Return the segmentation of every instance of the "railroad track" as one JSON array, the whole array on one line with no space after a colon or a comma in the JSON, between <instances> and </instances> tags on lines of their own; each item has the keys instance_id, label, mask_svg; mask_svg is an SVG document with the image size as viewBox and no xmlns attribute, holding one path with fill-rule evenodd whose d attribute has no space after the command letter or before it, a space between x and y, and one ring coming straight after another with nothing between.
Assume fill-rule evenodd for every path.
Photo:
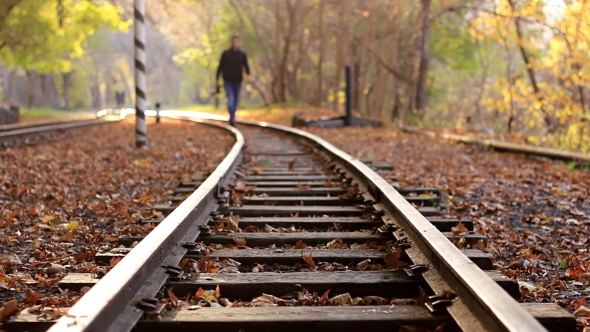
<instances>
[{"instance_id":1,"label":"railroad track","mask_svg":"<svg viewBox=\"0 0 590 332\"><path fill-rule=\"evenodd\" d=\"M224 126L236 136L236 143L225 159L209 177L194 177L193 182L180 184L170 204L153 207L166 217L144 222L160 224L144 238L120 237L120 248L96 254L95 259L99 265L108 265L122 258L106 276L70 273L59 282L61 288L75 291L93 287L55 323L39 312L23 312L1 328L10 331L162 331L174 330L255 331L324 331L328 329L365 329L373 331L576 331L575 318L554 303L518 303L519 288L516 282L493 270L491 256L483 251L488 238L473 231L473 221L441 218L438 206L442 194L434 188L394 188L377 173L389 168L357 160L323 140L302 131L275 125L243 122L238 130Z\"/></svg>"},{"instance_id":2,"label":"railroad track","mask_svg":"<svg viewBox=\"0 0 590 332\"><path fill-rule=\"evenodd\" d=\"M98 119L67 121L50 121L27 123L0 126L0 146L5 148L15 146L21 144L34 144L51 141L57 139L59 135L74 129L80 129L107 123L114 121L107 121L100 118Z\"/></svg>"},{"instance_id":3,"label":"railroad track","mask_svg":"<svg viewBox=\"0 0 590 332\"><path fill-rule=\"evenodd\" d=\"M518 144L507 142L501 140L480 138L467 135L463 135L448 133L437 133L433 131L404 126L399 128L405 132L429 137L442 139L470 145L476 145L484 147L488 149L503 152L515 153L552 159L557 160L578 162L579 168L587 168L590 163L590 154L544 147L531 145Z\"/></svg>"}]
</instances>

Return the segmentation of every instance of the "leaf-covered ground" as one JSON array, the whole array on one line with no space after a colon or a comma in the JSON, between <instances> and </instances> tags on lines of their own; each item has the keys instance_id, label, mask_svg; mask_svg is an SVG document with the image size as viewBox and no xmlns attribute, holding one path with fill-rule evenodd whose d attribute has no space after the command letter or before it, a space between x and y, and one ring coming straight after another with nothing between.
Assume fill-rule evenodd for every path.
<instances>
[{"instance_id":1,"label":"leaf-covered ground","mask_svg":"<svg viewBox=\"0 0 590 332\"><path fill-rule=\"evenodd\" d=\"M488 250L494 255L496 268L519 281L526 301L555 302L576 313L580 325L589 325L586 317L590 317L590 310L586 309L586 301L590 294L590 243L588 234L590 222L590 171L569 171L564 163L537 158L489 152L447 142L385 129L359 128L341 129L311 129L310 131L323 137L359 158L372 160L379 163L395 165L395 170L391 172L390 179L396 178L400 186L420 186L437 187L448 193L447 205L452 214L473 220L480 231L492 239L492 243Z\"/></svg>"},{"instance_id":2,"label":"leaf-covered ground","mask_svg":"<svg viewBox=\"0 0 590 332\"><path fill-rule=\"evenodd\" d=\"M116 246L119 235L143 235L152 229L139 223L140 219L152 217L152 205L165 202L170 198L179 181L208 174L227 153L233 144L233 136L219 129L203 125L164 119L162 124L156 125L149 122L147 147L139 150L134 147L134 124L132 120L67 133L68 138L53 143L0 151L0 276L0 297L4 303L0 321L25 305L71 306L80 295L59 291L54 284L67 272L91 272L98 275L108 272L93 263L94 252Z\"/></svg>"}]
</instances>

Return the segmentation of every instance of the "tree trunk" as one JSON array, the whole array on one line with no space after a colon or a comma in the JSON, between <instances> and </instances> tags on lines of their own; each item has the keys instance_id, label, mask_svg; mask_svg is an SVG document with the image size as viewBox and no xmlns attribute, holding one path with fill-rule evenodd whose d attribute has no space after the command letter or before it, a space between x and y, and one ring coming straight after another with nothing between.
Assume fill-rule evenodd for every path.
<instances>
[{"instance_id":1,"label":"tree trunk","mask_svg":"<svg viewBox=\"0 0 590 332\"><path fill-rule=\"evenodd\" d=\"M318 86L315 107L322 107L323 97L323 67L325 47L324 34L324 13L325 7L324 0L320 0L319 5L318 17L319 33L320 50L318 60L318 73L317 82Z\"/></svg>"},{"instance_id":2,"label":"tree trunk","mask_svg":"<svg viewBox=\"0 0 590 332\"><path fill-rule=\"evenodd\" d=\"M349 52L348 45L348 27L347 23L349 19L348 15L350 14L350 0L340 0L339 24L338 22L339 31L336 64L336 70L334 78L334 95L333 110L338 111L340 102L339 97L341 82L341 76L345 66L346 57L344 56Z\"/></svg>"},{"instance_id":3,"label":"tree trunk","mask_svg":"<svg viewBox=\"0 0 590 332\"><path fill-rule=\"evenodd\" d=\"M32 70L27 70L27 74L29 86L28 99L28 103L27 101L28 108L32 108L35 107L36 98L35 97L36 93L37 79L38 75L36 71Z\"/></svg>"},{"instance_id":4,"label":"tree trunk","mask_svg":"<svg viewBox=\"0 0 590 332\"><path fill-rule=\"evenodd\" d=\"M54 109L59 108L59 93L55 81L54 74L41 74L41 84L43 96L43 101L44 105L48 106Z\"/></svg>"},{"instance_id":5,"label":"tree trunk","mask_svg":"<svg viewBox=\"0 0 590 332\"><path fill-rule=\"evenodd\" d=\"M92 107L96 109L97 109L101 108L102 100L102 99L99 82L98 75L93 78L94 82L90 89L92 100Z\"/></svg>"},{"instance_id":6,"label":"tree trunk","mask_svg":"<svg viewBox=\"0 0 590 332\"><path fill-rule=\"evenodd\" d=\"M429 41L431 21L429 14L430 14L431 0L422 0L421 29L421 40L420 61L417 81L416 86L416 94L415 109L422 115L427 105L426 87L427 83L429 62Z\"/></svg>"},{"instance_id":7,"label":"tree trunk","mask_svg":"<svg viewBox=\"0 0 590 332\"><path fill-rule=\"evenodd\" d=\"M64 73L62 74L63 84L62 106L63 110L69 110L70 108L69 101L70 103L70 89L72 85L72 80L73 72L69 71L71 72Z\"/></svg>"},{"instance_id":8,"label":"tree trunk","mask_svg":"<svg viewBox=\"0 0 590 332\"><path fill-rule=\"evenodd\" d=\"M552 120L545 107L545 101L542 95L536 79L536 74L529 59L528 54L523 44L524 39L521 26L519 17L514 16L514 23L517 36L517 44L519 49L528 74L529 79L537 100L541 104L540 108L544 116L544 120L549 132L553 132L557 129ZM514 0L507 0L513 12L515 11Z\"/></svg>"}]
</instances>

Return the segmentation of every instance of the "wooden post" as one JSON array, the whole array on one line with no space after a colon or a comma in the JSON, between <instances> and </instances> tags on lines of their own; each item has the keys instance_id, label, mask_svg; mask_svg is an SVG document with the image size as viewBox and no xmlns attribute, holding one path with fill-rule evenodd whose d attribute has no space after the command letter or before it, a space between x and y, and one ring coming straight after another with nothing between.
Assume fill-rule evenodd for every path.
<instances>
[{"instance_id":1,"label":"wooden post","mask_svg":"<svg viewBox=\"0 0 590 332\"><path fill-rule=\"evenodd\" d=\"M346 82L345 93L346 102L345 106L346 112L345 125L347 126L351 126L353 125L352 106L352 76L351 67L346 65L345 70L345 78Z\"/></svg>"}]
</instances>

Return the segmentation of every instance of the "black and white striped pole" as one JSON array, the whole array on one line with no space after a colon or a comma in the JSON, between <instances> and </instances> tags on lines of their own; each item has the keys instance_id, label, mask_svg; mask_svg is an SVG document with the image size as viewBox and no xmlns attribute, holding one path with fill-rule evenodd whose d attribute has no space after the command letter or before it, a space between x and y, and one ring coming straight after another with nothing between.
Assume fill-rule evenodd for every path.
<instances>
[{"instance_id":1,"label":"black and white striped pole","mask_svg":"<svg viewBox=\"0 0 590 332\"><path fill-rule=\"evenodd\" d=\"M136 105L136 146L141 147L145 146L147 141L147 129L145 117L146 103L146 75L145 71L146 55L145 8L145 0L134 0L134 31L135 79Z\"/></svg>"}]
</instances>

